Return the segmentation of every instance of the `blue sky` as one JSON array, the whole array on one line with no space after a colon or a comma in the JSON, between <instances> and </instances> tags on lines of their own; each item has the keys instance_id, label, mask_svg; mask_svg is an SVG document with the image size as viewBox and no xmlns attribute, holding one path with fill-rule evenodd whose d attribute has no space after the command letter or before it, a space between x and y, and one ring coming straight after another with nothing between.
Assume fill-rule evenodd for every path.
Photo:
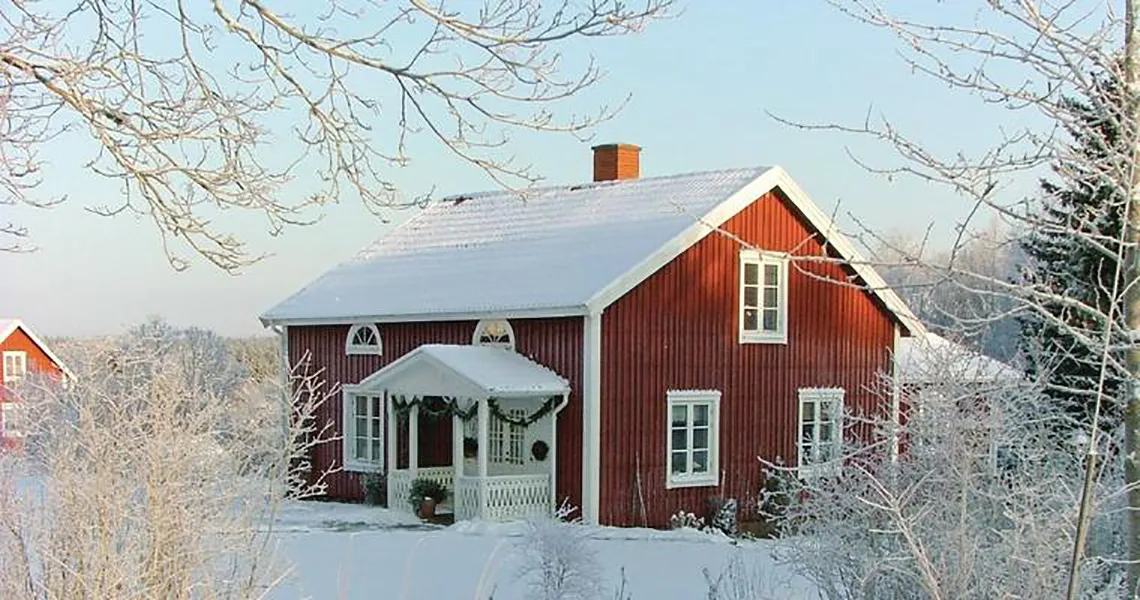
<instances>
[{"instance_id":1,"label":"blue sky","mask_svg":"<svg viewBox=\"0 0 1140 600\"><path fill-rule=\"evenodd\" d=\"M976 152L995 136L999 124L1025 117L982 106L975 100L910 72L896 55L897 44L889 34L854 23L820 1L757 0L719 1L687 0L679 18L655 24L639 36L577 44L567 52L592 52L609 74L603 82L569 106L584 112L601 102L633 96L620 116L598 128L594 142L622 141L642 145L642 176L764 164L783 166L826 211L836 210L841 222L853 228L848 212L873 229L921 232L933 224L936 240L944 240L969 208L965 201L942 189L907 180L889 181L862 171L847 155L848 149L878 164L894 164L893 154L878 145L844 135L800 131L775 122L765 111L796 119L821 122L860 122L869 109L887 115L907 132L942 152ZM79 148L56 148L49 152L51 189L68 195L68 203L50 210L5 209L1 217L30 227L39 251L22 255L0 254L0 316L18 316L45 335L87 335L113 333L156 313L177 324L205 326L226 334L241 335L262 333L257 315L381 235L387 227L349 198L330 208L321 223L271 239L255 218L223 215L234 231L271 257L233 277L198 259L187 272L173 272L164 257L158 236L148 222L128 215L109 219L87 213L84 206L114 202L118 188L81 169L85 157ZM550 183L569 183L590 179L590 145L568 136L516 136L514 152L529 159ZM422 148L396 177L411 193L434 187L443 194L494 187L480 172L423 143ZM407 212L392 215L395 222L408 217Z\"/></svg>"}]
</instances>

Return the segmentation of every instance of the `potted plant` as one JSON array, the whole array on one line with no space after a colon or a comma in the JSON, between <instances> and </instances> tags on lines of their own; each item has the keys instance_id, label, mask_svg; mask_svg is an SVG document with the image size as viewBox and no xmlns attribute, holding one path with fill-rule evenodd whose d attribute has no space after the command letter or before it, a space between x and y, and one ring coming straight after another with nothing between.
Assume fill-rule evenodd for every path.
<instances>
[{"instance_id":1,"label":"potted plant","mask_svg":"<svg viewBox=\"0 0 1140 600\"><path fill-rule=\"evenodd\" d=\"M444 485L434 480L423 478L416 478L411 485L408 500L421 518L427 519L435 516L435 507L446 499L448 491Z\"/></svg>"}]
</instances>

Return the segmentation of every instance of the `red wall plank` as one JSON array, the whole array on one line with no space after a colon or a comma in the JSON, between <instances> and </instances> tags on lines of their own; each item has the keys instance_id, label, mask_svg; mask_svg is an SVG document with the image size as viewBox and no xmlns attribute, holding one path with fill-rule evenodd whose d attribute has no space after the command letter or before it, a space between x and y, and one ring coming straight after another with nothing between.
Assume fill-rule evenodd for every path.
<instances>
[{"instance_id":1,"label":"red wall plank","mask_svg":"<svg viewBox=\"0 0 1140 600\"><path fill-rule=\"evenodd\" d=\"M879 404L870 390L877 382L877 373L889 371L893 326L887 314L863 290L819 280L818 275L846 282L848 274L839 265L794 261L789 267L789 337L787 345L738 344L738 242L713 232L604 311L602 331L602 385L601 522L616 525L640 525L639 508L644 505L649 526L666 526L669 516L682 509L702 515L705 499L716 494L737 498L746 514L754 512L762 474L758 456L795 463L798 387L842 387L846 389L846 406L870 409ZM666 391L673 389L714 389L722 391L720 465L723 474L721 486L666 490ZM723 229L760 248L818 257L822 248L805 221L779 192L769 193L730 220Z\"/></svg>"}]
</instances>

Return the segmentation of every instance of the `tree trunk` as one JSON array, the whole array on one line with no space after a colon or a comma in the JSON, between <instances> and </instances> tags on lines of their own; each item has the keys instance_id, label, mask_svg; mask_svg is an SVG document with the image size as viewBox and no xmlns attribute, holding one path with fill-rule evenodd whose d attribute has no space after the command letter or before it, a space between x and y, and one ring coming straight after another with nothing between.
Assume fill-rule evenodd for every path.
<instances>
[{"instance_id":1,"label":"tree trunk","mask_svg":"<svg viewBox=\"0 0 1140 600\"><path fill-rule=\"evenodd\" d=\"M1137 22L1140 0L1126 0L1125 18L1126 36L1125 74L1126 104L1122 130L1129 144L1132 158L1128 167L1128 210L1125 228L1126 257L1125 266L1125 318L1130 340L1140 329L1140 289L1135 285L1140 277L1140 257L1136 245L1140 238L1140 169L1140 141L1137 137L1136 124L1140 122L1140 61L1140 23ZM1140 349L1132 343L1127 352L1126 361L1129 374L1129 392L1125 411L1126 445L1125 476L1129 489L1128 496L1129 510L1128 515L1129 565L1129 585L1133 595L1140 587L1140 466L1137 459L1140 454Z\"/></svg>"}]
</instances>

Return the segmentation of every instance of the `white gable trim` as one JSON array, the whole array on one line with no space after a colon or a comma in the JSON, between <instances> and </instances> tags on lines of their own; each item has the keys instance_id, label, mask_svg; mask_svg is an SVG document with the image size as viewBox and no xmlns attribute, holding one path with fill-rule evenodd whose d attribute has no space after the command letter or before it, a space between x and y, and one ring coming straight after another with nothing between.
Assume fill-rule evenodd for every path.
<instances>
[{"instance_id":1,"label":"white gable trim","mask_svg":"<svg viewBox=\"0 0 1140 600\"><path fill-rule=\"evenodd\" d=\"M816 230L822 233L827 243L846 261L863 281L868 291L879 299L912 334L926 331L918 319L851 243L836 227L834 223L791 178L782 168L772 167L704 215L694 215L694 223L632 269L619 277L593 296L587 303L590 312L599 312L616 301L678 256L731 219L760 197L778 187Z\"/></svg>"},{"instance_id":2,"label":"white gable trim","mask_svg":"<svg viewBox=\"0 0 1140 600\"><path fill-rule=\"evenodd\" d=\"M18 329L23 331L31 340L64 374L69 379L74 379L74 375L51 349L29 328L19 319L13 319L10 323L8 327L0 332L0 343L2 343Z\"/></svg>"}]
</instances>

